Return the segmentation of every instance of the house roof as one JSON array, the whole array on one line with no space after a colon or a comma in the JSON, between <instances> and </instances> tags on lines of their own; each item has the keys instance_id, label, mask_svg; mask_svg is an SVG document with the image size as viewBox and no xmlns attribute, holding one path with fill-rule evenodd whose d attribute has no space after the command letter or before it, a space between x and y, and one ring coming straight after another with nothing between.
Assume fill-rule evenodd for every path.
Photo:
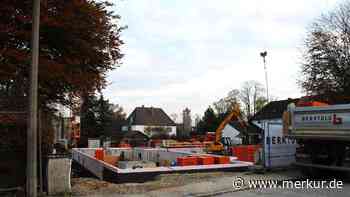
<instances>
[{"instance_id":1,"label":"house roof","mask_svg":"<svg viewBox=\"0 0 350 197\"><path fill-rule=\"evenodd\" d=\"M160 108L148 107L136 107L132 113L131 113L127 119L128 124L133 125L141 125L160 126L176 126L176 125L172 119Z\"/></svg>"},{"instance_id":2,"label":"house roof","mask_svg":"<svg viewBox=\"0 0 350 197\"><path fill-rule=\"evenodd\" d=\"M274 119L281 118L283 113L287 108L287 106L291 103L296 103L300 100L298 99L288 99L284 100L274 101L270 102L254 115L250 120L250 121L255 120Z\"/></svg>"}]
</instances>

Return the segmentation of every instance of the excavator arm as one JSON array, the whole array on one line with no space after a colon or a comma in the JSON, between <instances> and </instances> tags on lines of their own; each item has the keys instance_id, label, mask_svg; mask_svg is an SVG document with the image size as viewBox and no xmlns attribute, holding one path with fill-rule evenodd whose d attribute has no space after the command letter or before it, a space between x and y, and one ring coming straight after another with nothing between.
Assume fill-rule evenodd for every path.
<instances>
[{"instance_id":1,"label":"excavator arm","mask_svg":"<svg viewBox=\"0 0 350 197\"><path fill-rule=\"evenodd\" d=\"M240 118L240 110L238 106L239 105L235 105L229 115L225 117L225 118L220 124L216 130L215 135L215 142L217 143L221 141L222 134L223 130L228 123L235 117L241 122L242 122Z\"/></svg>"},{"instance_id":2,"label":"excavator arm","mask_svg":"<svg viewBox=\"0 0 350 197\"><path fill-rule=\"evenodd\" d=\"M234 118L237 118L240 123L241 124L245 127L244 122L240 117L240 109L237 103L233 108L229 115L225 117L225 118L220 124L216 130L215 133L215 141L214 143L209 145L208 150L210 152L222 152L224 149L224 147L222 143L221 142L222 134L223 130L228 123Z\"/></svg>"}]
</instances>

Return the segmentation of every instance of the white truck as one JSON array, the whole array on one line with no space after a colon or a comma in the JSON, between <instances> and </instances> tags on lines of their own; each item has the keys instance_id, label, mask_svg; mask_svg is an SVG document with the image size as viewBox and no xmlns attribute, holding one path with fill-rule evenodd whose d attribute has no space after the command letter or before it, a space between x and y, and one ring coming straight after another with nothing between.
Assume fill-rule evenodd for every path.
<instances>
[{"instance_id":1,"label":"white truck","mask_svg":"<svg viewBox=\"0 0 350 197\"><path fill-rule=\"evenodd\" d=\"M337 170L344 171L350 171L350 162L349 158L350 148L350 104L322 106L296 107L292 103L284 114L283 120L284 124L284 135L294 138L298 141L299 147L296 153L296 164L307 173L314 173L315 169Z\"/></svg>"}]
</instances>

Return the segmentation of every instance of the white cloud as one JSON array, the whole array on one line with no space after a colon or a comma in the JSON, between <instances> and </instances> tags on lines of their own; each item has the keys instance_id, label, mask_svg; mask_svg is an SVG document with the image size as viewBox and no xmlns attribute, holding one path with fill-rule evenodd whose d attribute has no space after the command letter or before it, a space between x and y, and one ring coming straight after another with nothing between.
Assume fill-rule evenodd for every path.
<instances>
[{"instance_id":1,"label":"white cloud","mask_svg":"<svg viewBox=\"0 0 350 197\"><path fill-rule=\"evenodd\" d=\"M206 0L125 0L116 2L116 10L122 17L122 22L130 27L123 32L123 38L126 43L122 50L126 55L123 61L125 65L109 74L109 81L113 82L105 91L106 96L114 102L124 105L129 113L135 106L148 105L163 107L168 113L180 113L185 106L191 108L193 113L201 113L214 101L224 96L233 88L239 88L242 83L247 80L257 80L264 84L264 72L261 58L258 53L265 49L269 51L267 56L270 94L279 98L296 97L301 95L296 83L299 67L299 51L307 26L314 18L335 5L336 0L297 0L291 1L269 0L243 0L239 1L225 0L218 1Z\"/></svg>"}]
</instances>

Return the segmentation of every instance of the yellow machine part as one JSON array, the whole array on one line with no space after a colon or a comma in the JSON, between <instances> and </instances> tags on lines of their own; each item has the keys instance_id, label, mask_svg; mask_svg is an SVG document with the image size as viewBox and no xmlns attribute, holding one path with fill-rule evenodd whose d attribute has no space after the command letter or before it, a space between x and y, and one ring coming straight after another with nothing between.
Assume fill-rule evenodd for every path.
<instances>
[{"instance_id":1,"label":"yellow machine part","mask_svg":"<svg viewBox=\"0 0 350 197\"><path fill-rule=\"evenodd\" d=\"M222 152L224 151L224 147L222 143L221 142L222 133L225 126L234 118L238 119L239 122L244 126L245 126L244 122L240 117L240 109L238 105L237 103L233 108L230 114L222 121L218 127L215 132L215 142L208 145L207 150L209 152Z\"/></svg>"},{"instance_id":2,"label":"yellow machine part","mask_svg":"<svg viewBox=\"0 0 350 197\"><path fill-rule=\"evenodd\" d=\"M224 151L224 147L222 143L212 143L208 146L207 151L209 152L216 153L220 153Z\"/></svg>"}]
</instances>

